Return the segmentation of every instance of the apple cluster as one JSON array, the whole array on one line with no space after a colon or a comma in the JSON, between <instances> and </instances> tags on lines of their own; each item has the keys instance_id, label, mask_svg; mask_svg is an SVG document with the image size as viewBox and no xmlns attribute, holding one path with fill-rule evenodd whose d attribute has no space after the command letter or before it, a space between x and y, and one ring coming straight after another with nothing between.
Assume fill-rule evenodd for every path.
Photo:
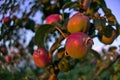
<instances>
[{"instance_id":1,"label":"apple cluster","mask_svg":"<svg viewBox=\"0 0 120 80\"><path fill-rule=\"evenodd\" d=\"M58 50L57 58L59 58L58 61L54 62L54 55L50 56L50 51L47 51L45 48L41 47L36 50L35 50L33 55L34 61L37 66L41 68L46 67L47 67L47 71L48 69L50 73L55 73L60 70L61 71L66 72L72 69L72 68L69 67L74 67L72 63L71 64L71 60L80 60L87 56L87 55L91 49L94 43L91 36L88 33L91 27L93 27L90 22L90 18L84 14L79 12L77 12L71 17L67 20L67 25L66 23L65 29L67 32L68 33L67 36L65 36L60 27L56 28L66 40L65 43L64 48L62 48L60 52ZM111 44L114 40L115 39L117 34L116 33L115 28L114 30L111 26L110 28L107 27L102 31L98 33L98 38L102 43L107 44ZM51 14L44 20L46 20L46 24L53 25L52 23L60 23L62 19L62 16L59 14ZM108 31L112 33L110 35L106 35L106 30L110 30ZM52 72L51 71L50 66L53 67ZM64 69L62 68L64 65ZM57 27L56 24L55 26Z\"/></svg>"},{"instance_id":2,"label":"apple cluster","mask_svg":"<svg viewBox=\"0 0 120 80\"><path fill-rule=\"evenodd\" d=\"M74 63L72 63L69 61L76 59L80 60L86 56L88 52L92 47L92 46L94 43L92 39L88 34L87 36L87 32L89 29L89 18L86 16L80 13L77 13L71 17L68 21L66 27L66 29L68 32L69 33L67 37L65 37L66 41L65 43L65 47L60 51L62 52L58 52L57 56L58 60L56 61L52 60L54 59L54 55L50 56L50 50L49 52L46 48L40 47L38 47L38 49L34 51L33 56L34 61L37 67L38 66L40 68L46 68L50 73L54 73L56 74L59 70L65 72L69 71L70 70L74 67ZM62 16L59 14L52 14L45 19L46 20L46 24L50 24L50 25L54 22L60 22L62 20ZM60 34L62 32L61 30ZM64 68L61 67L65 66L64 67Z\"/></svg>"}]
</instances>

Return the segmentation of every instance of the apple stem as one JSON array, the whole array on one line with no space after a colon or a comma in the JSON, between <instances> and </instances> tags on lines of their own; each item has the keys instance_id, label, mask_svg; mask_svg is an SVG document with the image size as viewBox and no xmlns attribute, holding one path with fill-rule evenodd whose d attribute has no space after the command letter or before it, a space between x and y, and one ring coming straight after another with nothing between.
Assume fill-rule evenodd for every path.
<instances>
[{"instance_id":1,"label":"apple stem","mask_svg":"<svg viewBox=\"0 0 120 80\"><path fill-rule=\"evenodd\" d=\"M61 34L65 39L66 37L62 31L61 29L56 26L55 27Z\"/></svg>"},{"instance_id":2,"label":"apple stem","mask_svg":"<svg viewBox=\"0 0 120 80\"><path fill-rule=\"evenodd\" d=\"M51 24L54 25L56 30L58 30L65 39L66 37L65 35L60 28L61 26L62 28L62 25L58 23L54 22Z\"/></svg>"}]
</instances>

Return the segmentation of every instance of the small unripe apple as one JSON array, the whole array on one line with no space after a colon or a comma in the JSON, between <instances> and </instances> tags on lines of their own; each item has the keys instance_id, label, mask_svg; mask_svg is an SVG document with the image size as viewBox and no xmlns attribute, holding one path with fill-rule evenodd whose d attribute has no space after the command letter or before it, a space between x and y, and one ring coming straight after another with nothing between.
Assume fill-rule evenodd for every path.
<instances>
[{"instance_id":1,"label":"small unripe apple","mask_svg":"<svg viewBox=\"0 0 120 80\"><path fill-rule=\"evenodd\" d=\"M59 22L61 19L61 15L57 14L52 14L48 16L45 20L46 20L46 24L52 24L54 22Z\"/></svg>"},{"instance_id":2,"label":"small unripe apple","mask_svg":"<svg viewBox=\"0 0 120 80\"><path fill-rule=\"evenodd\" d=\"M80 13L77 13L73 15L68 21L67 26L67 30L71 33L80 32L84 32L84 33L88 31L89 27L89 18L86 16Z\"/></svg>"},{"instance_id":3,"label":"small unripe apple","mask_svg":"<svg viewBox=\"0 0 120 80\"><path fill-rule=\"evenodd\" d=\"M10 24L11 19L9 18L11 17L5 17L3 20L4 24L8 25L9 24Z\"/></svg>"},{"instance_id":4,"label":"small unripe apple","mask_svg":"<svg viewBox=\"0 0 120 80\"><path fill-rule=\"evenodd\" d=\"M51 58L49 56L48 51L44 48L38 48L38 49L34 51L33 56L34 61L36 65L37 66L41 68L45 67L47 65L51 62Z\"/></svg>"},{"instance_id":5,"label":"small unripe apple","mask_svg":"<svg viewBox=\"0 0 120 80\"><path fill-rule=\"evenodd\" d=\"M73 33L67 37L66 44L65 45L65 49L69 56L71 56L73 58L78 59L82 59L87 53L92 46L93 44L93 40L86 34L82 32L75 32L77 33Z\"/></svg>"}]
</instances>

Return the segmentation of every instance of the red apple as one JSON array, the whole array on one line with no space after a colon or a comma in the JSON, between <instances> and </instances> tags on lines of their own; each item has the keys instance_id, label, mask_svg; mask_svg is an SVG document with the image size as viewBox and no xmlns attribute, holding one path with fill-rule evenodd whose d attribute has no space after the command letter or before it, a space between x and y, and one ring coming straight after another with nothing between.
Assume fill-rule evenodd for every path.
<instances>
[{"instance_id":1,"label":"red apple","mask_svg":"<svg viewBox=\"0 0 120 80\"><path fill-rule=\"evenodd\" d=\"M46 24L50 24L54 22L59 22L61 19L61 15L57 14L52 14L48 16L45 20L46 20Z\"/></svg>"},{"instance_id":2,"label":"red apple","mask_svg":"<svg viewBox=\"0 0 120 80\"><path fill-rule=\"evenodd\" d=\"M9 55L5 56L5 60L8 64L9 63L13 60L13 57Z\"/></svg>"},{"instance_id":3,"label":"red apple","mask_svg":"<svg viewBox=\"0 0 120 80\"><path fill-rule=\"evenodd\" d=\"M8 25L9 24L10 24L11 19L9 18L11 17L5 17L3 20L4 24Z\"/></svg>"},{"instance_id":4,"label":"red apple","mask_svg":"<svg viewBox=\"0 0 120 80\"><path fill-rule=\"evenodd\" d=\"M80 13L77 13L75 14L68 20L67 27L68 32L72 33L79 32L84 32L84 33L88 31L89 27L89 18L86 16Z\"/></svg>"},{"instance_id":5,"label":"red apple","mask_svg":"<svg viewBox=\"0 0 120 80\"><path fill-rule=\"evenodd\" d=\"M79 59L83 58L91 47L92 47L93 43L93 40L86 34L82 32L75 32L77 33L72 33L72 34L68 36L67 41L66 39L65 49L69 56L73 57L71 58Z\"/></svg>"},{"instance_id":6,"label":"red apple","mask_svg":"<svg viewBox=\"0 0 120 80\"><path fill-rule=\"evenodd\" d=\"M51 62L51 58L49 57L48 52L45 48L38 48L38 49L34 51L33 56L34 61L36 65L37 66L41 68L45 67L47 65Z\"/></svg>"}]
</instances>

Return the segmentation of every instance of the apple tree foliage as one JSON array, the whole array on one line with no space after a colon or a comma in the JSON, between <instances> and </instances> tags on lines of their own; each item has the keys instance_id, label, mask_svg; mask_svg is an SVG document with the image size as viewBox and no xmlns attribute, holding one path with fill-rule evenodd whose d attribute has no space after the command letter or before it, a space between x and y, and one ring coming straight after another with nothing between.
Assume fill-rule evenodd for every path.
<instances>
[{"instance_id":1,"label":"apple tree foliage","mask_svg":"<svg viewBox=\"0 0 120 80\"><path fill-rule=\"evenodd\" d=\"M71 33L67 30L66 26L72 12L78 12L88 17L89 17L89 30L84 34L86 34L93 39L97 37L100 41L101 42L106 45L110 44L119 36L120 32L120 26L115 16L112 12L107 6L105 0L28 0L30 1L24 0L0 0L0 55L0 80L119 80L120 78L120 52L117 52L118 48L115 46L111 46L107 51L103 48L101 53L98 52L92 49L90 49L86 56L83 58L79 60L78 59L74 59L68 55L65 49L65 40ZM33 55L35 49L40 47L42 47L46 48L49 52L49 56L53 58L52 59L51 63L46 66L47 67L41 68L38 67L34 64ZM52 14L59 14L60 16L60 20L55 22L53 22L50 24L46 24L46 18ZM28 40L26 36L26 35L29 30L31 32L35 35L31 37L29 44L25 44ZM39 23L35 20L33 19L41 15L42 15L41 19L37 19L42 21ZM102 13L99 13L99 9L103 11L104 15L99 15ZM36 16L36 15L39 11L43 14L40 14ZM112 37L114 33L115 37ZM74 22L76 22L75 19ZM96 44L96 42L93 43ZM73 46L75 45L70 45Z\"/></svg>"}]
</instances>

